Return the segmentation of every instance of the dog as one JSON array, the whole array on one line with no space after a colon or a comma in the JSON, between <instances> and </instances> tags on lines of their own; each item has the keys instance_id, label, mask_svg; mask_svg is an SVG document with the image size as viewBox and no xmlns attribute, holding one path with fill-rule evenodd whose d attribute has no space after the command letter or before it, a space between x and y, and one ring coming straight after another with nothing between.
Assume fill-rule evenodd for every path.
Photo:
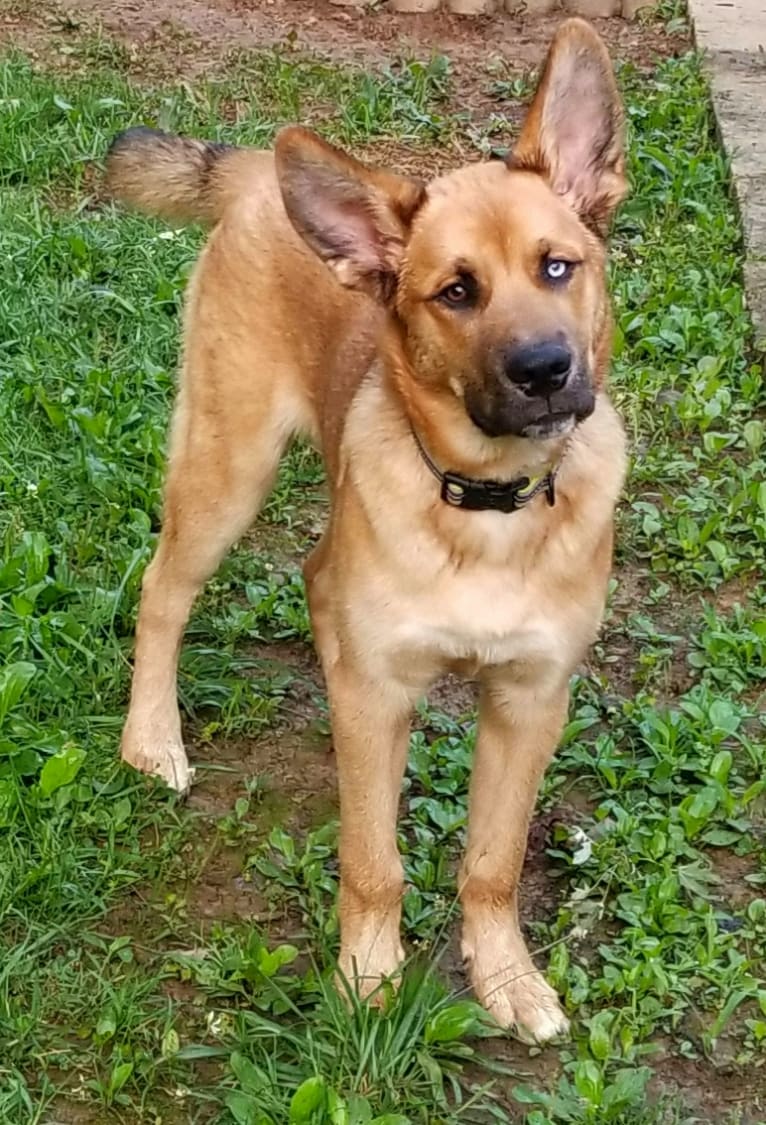
<instances>
[{"instance_id":1,"label":"dog","mask_svg":"<svg viewBox=\"0 0 766 1125\"><path fill-rule=\"evenodd\" d=\"M137 128L116 137L107 156L107 185L114 198L167 220L202 221L213 227L188 288L181 382L172 427L162 531L142 588L131 699L121 746L123 760L184 792L191 782L176 700L176 668L182 634L196 594L260 510L286 446L296 434L309 435L322 451L332 499L328 527L303 568L313 631L327 686L340 793L340 971L365 997L396 974L404 955L399 934L403 873L396 840L396 821L413 705L447 671L479 681L479 728L470 792L467 844L458 885L463 915L462 948L475 993L498 1023L540 1043L567 1031L558 997L530 959L519 923L518 886L537 789L566 722L570 677L598 633L611 569L614 513L625 474L625 433L605 389L611 346L611 316L605 276L608 223L626 191L623 110L606 48L591 25L573 18L561 24L552 41L528 115L508 158L471 164L427 183L366 166L300 126L283 128L272 152L240 149Z\"/></svg>"}]
</instances>

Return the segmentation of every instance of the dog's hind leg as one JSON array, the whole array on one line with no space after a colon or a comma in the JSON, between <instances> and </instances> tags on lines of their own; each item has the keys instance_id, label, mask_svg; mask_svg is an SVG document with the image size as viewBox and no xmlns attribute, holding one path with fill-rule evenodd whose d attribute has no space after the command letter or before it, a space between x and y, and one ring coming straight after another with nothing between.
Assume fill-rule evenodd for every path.
<instances>
[{"instance_id":1,"label":"dog's hind leg","mask_svg":"<svg viewBox=\"0 0 766 1125\"><path fill-rule=\"evenodd\" d=\"M247 396L220 393L221 381L204 382L200 376L213 373L196 371L189 397L182 391L176 412L165 494L164 520L156 553L144 577L138 623L130 709L122 737L121 758L141 771L160 776L170 787L185 793L192 780L183 743L176 694L176 674L182 635L193 603L204 582L212 575L230 546L248 529L270 488L284 447L297 426L297 412L275 386L261 387ZM229 386L238 382L237 373L228 370ZM219 393L212 402L207 388L217 386Z\"/></svg>"}]
</instances>

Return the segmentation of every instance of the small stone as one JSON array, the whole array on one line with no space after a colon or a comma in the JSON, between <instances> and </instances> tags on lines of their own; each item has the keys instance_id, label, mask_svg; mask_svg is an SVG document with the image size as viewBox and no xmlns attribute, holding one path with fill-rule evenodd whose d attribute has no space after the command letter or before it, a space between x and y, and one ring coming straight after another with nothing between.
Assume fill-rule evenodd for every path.
<instances>
[{"instance_id":1,"label":"small stone","mask_svg":"<svg viewBox=\"0 0 766 1125\"><path fill-rule=\"evenodd\" d=\"M621 0L565 0L564 4L565 10L571 14L590 19L611 17L621 13Z\"/></svg>"},{"instance_id":2,"label":"small stone","mask_svg":"<svg viewBox=\"0 0 766 1125\"><path fill-rule=\"evenodd\" d=\"M495 10L495 4L494 0L447 0L447 6L452 13L457 15L470 16L485 15Z\"/></svg>"},{"instance_id":3,"label":"small stone","mask_svg":"<svg viewBox=\"0 0 766 1125\"><path fill-rule=\"evenodd\" d=\"M728 917L722 917L718 919L718 928L719 932L728 933L738 932L743 926L743 920L740 918Z\"/></svg>"},{"instance_id":4,"label":"small stone","mask_svg":"<svg viewBox=\"0 0 766 1125\"><path fill-rule=\"evenodd\" d=\"M505 0L505 6L507 11L511 14L536 16L549 14L560 6L560 0Z\"/></svg>"},{"instance_id":5,"label":"small stone","mask_svg":"<svg viewBox=\"0 0 766 1125\"><path fill-rule=\"evenodd\" d=\"M391 5L394 11L402 13L418 13L434 11L439 7L440 0L392 0Z\"/></svg>"},{"instance_id":6,"label":"small stone","mask_svg":"<svg viewBox=\"0 0 766 1125\"><path fill-rule=\"evenodd\" d=\"M650 9L656 7L656 0L622 0L621 11L623 18L630 20L634 19L642 12L646 12Z\"/></svg>"}]
</instances>

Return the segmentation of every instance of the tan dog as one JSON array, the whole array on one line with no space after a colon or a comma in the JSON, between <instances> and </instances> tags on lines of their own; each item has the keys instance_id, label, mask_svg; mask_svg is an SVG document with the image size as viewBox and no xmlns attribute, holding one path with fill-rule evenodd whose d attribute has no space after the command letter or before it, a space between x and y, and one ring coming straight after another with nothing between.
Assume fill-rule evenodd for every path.
<instances>
[{"instance_id":1,"label":"tan dog","mask_svg":"<svg viewBox=\"0 0 766 1125\"><path fill-rule=\"evenodd\" d=\"M396 841L396 821L413 704L448 669L480 680L480 715L466 855L459 882L464 918L463 949L477 994L498 1021L543 1041L568 1027L555 995L530 960L519 926L517 898L527 831L541 776L557 744L568 707L568 679L597 633L610 572L614 509L624 476L624 432L603 390L610 352L610 318L605 287L605 226L625 191L621 107L606 49L588 24L570 19L559 28L519 141L510 159L467 166L428 184L365 167L300 127L281 131L274 153L239 150L138 129L116 138L107 165L114 195L153 214L215 223L189 289L182 383L173 426L164 527L143 587L131 704L122 744L124 760L184 791L191 782L176 701L176 664L184 626L198 590L259 511L287 442L298 432L314 437L323 452L333 498L329 527L305 568L312 624L329 692L341 801L340 968L365 994L398 969L403 957L399 928L403 877Z\"/></svg>"}]
</instances>

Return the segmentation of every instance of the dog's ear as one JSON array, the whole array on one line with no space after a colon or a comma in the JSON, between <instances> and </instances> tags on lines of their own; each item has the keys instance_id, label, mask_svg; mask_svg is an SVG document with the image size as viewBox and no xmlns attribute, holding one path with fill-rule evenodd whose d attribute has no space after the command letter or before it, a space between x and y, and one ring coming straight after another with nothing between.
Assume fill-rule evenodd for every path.
<instances>
[{"instance_id":1,"label":"dog's ear","mask_svg":"<svg viewBox=\"0 0 766 1125\"><path fill-rule=\"evenodd\" d=\"M288 127L279 133L275 147L276 170L283 201L290 220L303 239L331 268L343 286L361 289L381 299L386 299L392 294L412 218L425 197L425 188L419 182L367 167L302 127Z\"/></svg>"},{"instance_id":2,"label":"dog's ear","mask_svg":"<svg viewBox=\"0 0 766 1125\"><path fill-rule=\"evenodd\" d=\"M610 59L604 44L594 28L581 19L571 19L562 23L552 41L534 99L515 147L508 161L511 167L527 168L541 174L584 220L603 232L615 209L627 192L625 169L624 114Z\"/></svg>"}]
</instances>

